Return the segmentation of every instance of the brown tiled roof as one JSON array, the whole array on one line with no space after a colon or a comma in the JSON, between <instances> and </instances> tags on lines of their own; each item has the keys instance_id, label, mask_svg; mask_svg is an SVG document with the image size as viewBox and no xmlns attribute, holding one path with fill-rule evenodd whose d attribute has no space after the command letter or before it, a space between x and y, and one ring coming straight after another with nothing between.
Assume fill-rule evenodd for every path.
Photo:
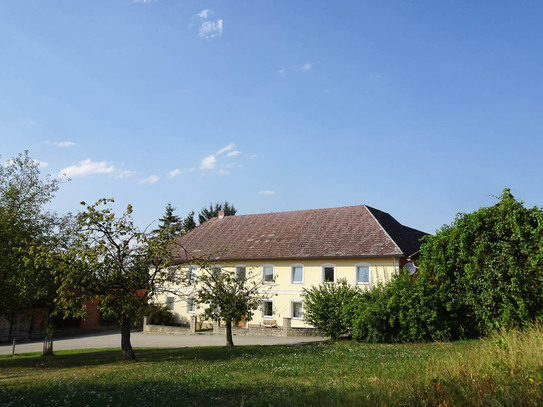
<instances>
[{"instance_id":1,"label":"brown tiled roof","mask_svg":"<svg viewBox=\"0 0 543 407\"><path fill-rule=\"evenodd\" d=\"M228 216L221 219L212 218L179 239L178 246L174 251L177 258L181 260L187 258L203 258L217 260L249 260L327 258L383 256L407 256L417 251L420 245L419 240L425 233L402 225L389 214L364 205L356 206L249 215Z\"/></svg>"}]
</instances>

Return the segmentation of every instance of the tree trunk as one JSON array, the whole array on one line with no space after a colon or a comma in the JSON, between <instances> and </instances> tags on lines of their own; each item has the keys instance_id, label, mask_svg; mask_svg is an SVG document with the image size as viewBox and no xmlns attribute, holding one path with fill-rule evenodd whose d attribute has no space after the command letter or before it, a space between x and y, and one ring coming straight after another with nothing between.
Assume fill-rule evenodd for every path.
<instances>
[{"instance_id":1,"label":"tree trunk","mask_svg":"<svg viewBox=\"0 0 543 407\"><path fill-rule=\"evenodd\" d=\"M232 320L230 319L228 319L225 321L226 325L226 346L231 347L233 347L234 346L232 334Z\"/></svg>"},{"instance_id":2,"label":"tree trunk","mask_svg":"<svg viewBox=\"0 0 543 407\"><path fill-rule=\"evenodd\" d=\"M43 347L42 356L49 356L53 355L53 340L55 328L55 325L50 315L50 313L48 313L48 318L46 328L46 334L44 340Z\"/></svg>"},{"instance_id":3,"label":"tree trunk","mask_svg":"<svg viewBox=\"0 0 543 407\"><path fill-rule=\"evenodd\" d=\"M123 360L136 360L135 354L131 345L130 339L131 319L127 318L121 324L121 348L123 352Z\"/></svg>"}]
</instances>

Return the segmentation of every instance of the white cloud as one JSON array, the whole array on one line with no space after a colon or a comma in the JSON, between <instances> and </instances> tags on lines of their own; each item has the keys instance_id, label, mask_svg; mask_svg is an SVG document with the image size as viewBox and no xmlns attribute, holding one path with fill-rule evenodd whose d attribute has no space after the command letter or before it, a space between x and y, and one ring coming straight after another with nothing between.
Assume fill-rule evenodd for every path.
<instances>
[{"instance_id":1,"label":"white cloud","mask_svg":"<svg viewBox=\"0 0 543 407\"><path fill-rule=\"evenodd\" d=\"M152 175L150 176L145 178L140 181L140 184L154 184L160 180L160 177L156 175Z\"/></svg>"},{"instance_id":2,"label":"white cloud","mask_svg":"<svg viewBox=\"0 0 543 407\"><path fill-rule=\"evenodd\" d=\"M169 179L173 178L178 175L181 174L181 170L179 169L174 169L176 170L169 171L167 175Z\"/></svg>"},{"instance_id":3,"label":"white cloud","mask_svg":"<svg viewBox=\"0 0 543 407\"><path fill-rule=\"evenodd\" d=\"M216 155L220 155L231 150L235 147L235 144L231 143L230 143L224 147L216 152Z\"/></svg>"},{"instance_id":4,"label":"white cloud","mask_svg":"<svg viewBox=\"0 0 543 407\"><path fill-rule=\"evenodd\" d=\"M220 19L214 22L212 21L204 21L200 27L199 32L199 36L208 39L214 38L218 36L222 36L223 28L223 21L224 20Z\"/></svg>"},{"instance_id":5,"label":"white cloud","mask_svg":"<svg viewBox=\"0 0 543 407\"><path fill-rule=\"evenodd\" d=\"M71 147L77 145L75 142L68 141L56 142L46 141L45 144L52 145L63 148L66 147Z\"/></svg>"},{"instance_id":6,"label":"white cloud","mask_svg":"<svg viewBox=\"0 0 543 407\"><path fill-rule=\"evenodd\" d=\"M206 10L203 10L199 13L196 14L202 21L207 19L210 15L214 14L214 12L213 11L209 9L204 9Z\"/></svg>"},{"instance_id":7,"label":"white cloud","mask_svg":"<svg viewBox=\"0 0 543 407\"><path fill-rule=\"evenodd\" d=\"M114 165L109 163L105 161L94 162L90 158L82 161L80 161L77 165L73 165L65 168L60 171L59 175L69 177L83 177L98 174L107 174L112 175L115 173L115 169Z\"/></svg>"},{"instance_id":8,"label":"white cloud","mask_svg":"<svg viewBox=\"0 0 543 407\"><path fill-rule=\"evenodd\" d=\"M37 164L40 168L45 168L49 166L49 163L42 161L37 160L33 160L33 162Z\"/></svg>"},{"instance_id":9,"label":"white cloud","mask_svg":"<svg viewBox=\"0 0 543 407\"><path fill-rule=\"evenodd\" d=\"M130 177L134 174L132 171L126 170L122 170L124 171L116 171L115 177L121 179L125 179Z\"/></svg>"},{"instance_id":10,"label":"white cloud","mask_svg":"<svg viewBox=\"0 0 543 407\"><path fill-rule=\"evenodd\" d=\"M200 169L203 170L210 170L215 168L216 166L216 158L214 155L210 155L202 160L200 164Z\"/></svg>"},{"instance_id":11,"label":"white cloud","mask_svg":"<svg viewBox=\"0 0 543 407\"><path fill-rule=\"evenodd\" d=\"M305 71L311 69L312 67L312 63L308 61L308 62L305 63L301 68L301 70Z\"/></svg>"},{"instance_id":12,"label":"white cloud","mask_svg":"<svg viewBox=\"0 0 543 407\"><path fill-rule=\"evenodd\" d=\"M276 193L275 191L271 190L264 190L259 192L260 195L275 195Z\"/></svg>"},{"instance_id":13,"label":"white cloud","mask_svg":"<svg viewBox=\"0 0 543 407\"><path fill-rule=\"evenodd\" d=\"M222 169L218 169L220 170L218 171L220 175L228 175L230 174L229 171L223 168L220 168Z\"/></svg>"},{"instance_id":14,"label":"white cloud","mask_svg":"<svg viewBox=\"0 0 543 407\"><path fill-rule=\"evenodd\" d=\"M233 157L241 154L241 151L235 150L230 152L225 156L228 157Z\"/></svg>"},{"instance_id":15,"label":"white cloud","mask_svg":"<svg viewBox=\"0 0 543 407\"><path fill-rule=\"evenodd\" d=\"M149 3L155 0L132 0L132 3Z\"/></svg>"},{"instance_id":16,"label":"white cloud","mask_svg":"<svg viewBox=\"0 0 543 407\"><path fill-rule=\"evenodd\" d=\"M220 36L222 36L223 28L223 19L218 19L215 21L211 20L211 18L215 13L210 9L205 9L200 12L193 15L191 19L191 23L189 24L189 28L193 27L195 22L200 23L199 31L198 35L203 38L210 39Z\"/></svg>"},{"instance_id":17,"label":"white cloud","mask_svg":"<svg viewBox=\"0 0 543 407\"><path fill-rule=\"evenodd\" d=\"M282 77L286 76L287 69L281 69L277 71L276 72L277 75Z\"/></svg>"}]
</instances>

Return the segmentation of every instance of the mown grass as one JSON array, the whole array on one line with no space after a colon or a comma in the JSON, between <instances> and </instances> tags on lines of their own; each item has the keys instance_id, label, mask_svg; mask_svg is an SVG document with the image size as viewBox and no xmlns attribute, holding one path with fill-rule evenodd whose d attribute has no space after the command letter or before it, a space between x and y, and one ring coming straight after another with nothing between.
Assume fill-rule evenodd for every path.
<instances>
[{"instance_id":1,"label":"mown grass","mask_svg":"<svg viewBox=\"0 0 543 407\"><path fill-rule=\"evenodd\" d=\"M543 372L543 332L539 326L527 332L503 332L481 342L384 345L370 345L347 341L326 342L301 346L245 346L232 349L221 347L166 349L137 349L138 363L120 362L120 351L116 349L85 351L57 352L56 356L44 358L34 354L0 357L0 406L121 406L125 405L252 406L284 406L405 405L418 406L543 405L543 390L540 385Z\"/></svg>"}]
</instances>

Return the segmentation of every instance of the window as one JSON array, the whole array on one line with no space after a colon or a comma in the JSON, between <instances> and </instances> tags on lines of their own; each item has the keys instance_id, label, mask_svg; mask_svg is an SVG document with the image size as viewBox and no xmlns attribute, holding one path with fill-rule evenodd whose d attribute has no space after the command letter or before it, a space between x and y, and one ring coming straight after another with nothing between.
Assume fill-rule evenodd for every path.
<instances>
[{"instance_id":1,"label":"window","mask_svg":"<svg viewBox=\"0 0 543 407\"><path fill-rule=\"evenodd\" d=\"M360 265L356 265L356 283L362 285L370 284L370 266L367 264L358 264Z\"/></svg>"},{"instance_id":2,"label":"window","mask_svg":"<svg viewBox=\"0 0 543 407\"><path fill-rule=\"evenodd\" d=\"M323 282L328 283L334 283L335 281L335 266L331 264L324 264L322 268L322 272Z\"/></svg>"},{"instance_id":3,"label":"window","mask_svg":"<svg viewBox=\"0 0 543 407\"><path fill-rule=\"evenodd\" d=\"M264 300L262 303L262 314L264 318L269 318L273 317L273 301L271 300Z\"/></svg>"},{"instance_id":4,"label":"window","mask_svg":"<svg viewBox=\"0 0 543 407\"><path fill-rule=\"evenodd\" d=\"M187 298L187 313L196 313L196 310L197 306L196 301L194 298Z\"/></svg>"},{"instance_id":5,"label":"window","mask_svg":"<svg viewBox=\"0 0 543 407\"><path fill-rule=\"evenodd\" d=\"M169 266L167 269L167 277L168 281L172 281L175 280L176 276L177 268L178 270L177 266Z\"/></svg>"},{"instance_id":6,"label":"window","mask_svg":"<svg viewBox=\"0 0 543 407\"><path fill-rule=\"evenodd\" d=\"M291 282L294 284L303 284L303 265L292 265L291 268Z\"/></svg>"},{"instance_id":7,"label":"window","mask_svg":"<svg viewBox=\"0 0 543 407\"><path fill-rule=\"evenodd\" d=\"M302 319L303 317L303 305L302 301L292 301L291 304L291 315L292 319Z\"/></svg>"},{"instance_id":8,"label":"window","mask_svg":"<svg viewBox=\"0 0 543 407\"><path fill-rule=\"evenodd\" d=\"M198 270L196 266L190 265L192 266L189 266L187 273L188 282L191 283L195 282L197 279L198 274Z\"/></svg>"},{"instance_id":9,"label":"window","mask_svg":"<svg viewBox=\"0 0 543 407\"><path fill-rule=\"evenodd\" d=\"M271 265L264 265L262 268L263 281L266 283L273 283L274 279L274 267Z\"/></svg>"},{"instance_id":10,"label":"window","mask_svg":"<svg viewBox=\"0 0 543 407\"><path fill-rule=\"evenodd\" d=\"M213 277L218 278L222 271L222 267L219 265L215 265L211 267L211 273Z\"/></svg>"},{"instance_id":11,"label":"window","mask_svg":"<svg viewBox=\"0 0 543 407\"><path fill-rule=\"evenodd\" d=\"M239 280L245 280L246 278L246 267L244 266L236 266L236 278Z\"/></svg>"},{"instance_id":12,"label":"window","mask_svg":"<svg viewBox=\"0 0 543 407\"><path fill-rule=\"evenodd\" d=\"M175 297L172 295L168 295L165 300L165 306L168 310L173 312L174 311L175 303Z\"/></svg>"}]
</instances>

